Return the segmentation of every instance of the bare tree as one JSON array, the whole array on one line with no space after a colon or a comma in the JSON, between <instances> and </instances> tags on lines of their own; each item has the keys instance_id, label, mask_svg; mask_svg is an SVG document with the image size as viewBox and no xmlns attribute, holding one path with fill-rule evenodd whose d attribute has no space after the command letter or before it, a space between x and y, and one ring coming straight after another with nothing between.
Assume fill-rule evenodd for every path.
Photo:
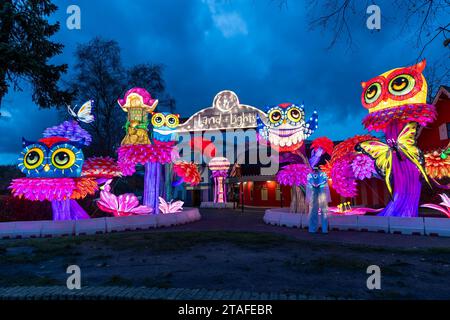
<instances>
[{"instance_id":1,"label":"bare tree","mask_svg":"<svg viewBox=\"0 0 450 320\"><path fill-rule=\"evenodd\" d=\"M122 97L129 88L136 87L143 87L162 102L163 106L167 102L175 107L175 101L165 91L165 83L162 76L163 70L162 64L138 64L127 69L123 67L121 59L120 48L117 42L112 40L107 40L97 37L85 44L78 45L76 52L75 74L70 84L70 89L76 92L76 102L83 102L90 99L94 100L94 111L95 121L84 126L93 135L93 142L87 152L99 155L113 155L125 133L123 126L127 117L117 104L117 99Z\"/></svg>"},{"instance_id":2,"label":"bare tree","mask_svg":"<svg viewBox=\"0 0 450 320\"><path fill-rule=\"evenodd\" d=\"M414 45L420 49L417 59L421 59L424 52L430 43L442 37L444 47L449 47L449 43L450 23L439 21L438 17L450 13L450 0L396 0L391 2L396 16L383 16L386 20L399 22L400 32L407 30L414 30ZM308 9L311 17L310 26L313 28L318 28L332 32L332 38L329 47L333 47L338 41L344 40L350 48L353 43L352 30L350 22L357 18L365 19L367 17L366 12L367 7L372 3L371 1L351 0L310 0ZM321 12L320 16L315 12Z\"/></svg>"},{"instance_id":3,"label":"bare tree","mask_svg":"<svg viewBox=\"0 0 450 320\"><path fill-rule=\"evenodd\" d=\"M443 84L450 83L450 68L445 61L436 60L434 63L428 65L424 72L427 80L428 88L427 96L427 100L430 104L432 102L439 88Z\"/></svg>"}]
</instances>

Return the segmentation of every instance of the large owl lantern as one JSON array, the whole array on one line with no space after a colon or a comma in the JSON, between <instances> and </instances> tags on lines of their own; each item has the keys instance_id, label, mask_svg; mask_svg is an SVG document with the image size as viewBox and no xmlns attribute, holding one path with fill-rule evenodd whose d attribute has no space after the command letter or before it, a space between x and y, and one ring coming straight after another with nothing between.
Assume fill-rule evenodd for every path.
<instances>
[{"instance_id":1,"label":"large owl lantern","mask_svg":"<svg viewBox=\"0 0 450 320\"><path fill-rule=\"evenodd\" d=\"M422 73L426 65L426 61L424 60L417 64L409 67L397 68L386 72L366 82L362 82L363 92L361 97L361 101L363 105L370 113L386 109L393 108L400 106L414 104L422 104L426 103L427 93L427 83Z\"/></svg>"},{"instance_id":2,"label":"large owl lantern","mask_svg":"<svg viewBox=\"0 0 450 320\"><path fill-rule=\"evenodd\" d=\"M284 103L266 108L267 119L263 119L258 113L257 117L258 131L259 138L268 141L272 147L280 152L290 152L299 149L303 143L318 127L318 115L315 110L307 122L305 118L304 106L290 103Z\"/></svg>"},{"instance_id":3,"label":"large owl lantern","mask_svg":"<svg viewBox=\"0 0 450 320\"><path fill-rule=\"evenodd\" d=\"M49 137L43 138L36 142L30 142L24 139L22 142L23 149L18 160L18 167L27 177L40 178L59 178L68 177L72 178L81 176L82 167L84 160L84 156L81 149L82 144L78 142L74 142L64 137Z\"/></svg>"}]
</instances>

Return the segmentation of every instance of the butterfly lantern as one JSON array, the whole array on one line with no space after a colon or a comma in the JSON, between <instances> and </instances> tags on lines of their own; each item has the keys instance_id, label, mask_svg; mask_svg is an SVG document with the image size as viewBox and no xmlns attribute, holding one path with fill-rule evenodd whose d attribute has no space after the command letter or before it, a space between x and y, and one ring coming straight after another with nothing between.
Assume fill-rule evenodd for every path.
<instances>
[{"instance_id":1,"label":"butterfly lantern","mask_svg":"<svg viewBox=\"0 0 450 320\"><path fill-rule=\"evenodd\" d=\"M375 161L375 166L379 175L383 177L389 192L392 196L392 188L390 178L391 178L393 157L397 157L400 162L405 157L411 161L417 168L423 176L426 182L429 184L429 180L424 168L424 158L422 152L416 145L416 138L418 125L416 122L407 123L396 139L387 139L387 144L380 141L372 140L362 142L356 146L356 150L366 154Z\"/></svg>"},{"instance_id":2,"label":"butterfly lantern","mask_svg":"<svg viewBox=\"0 0 450 320\"><path fill-rule=\"evenodd\" d=\"M93 100L89 100L86 102L76 111L69 106L67 106L68 111L69 115L73 117L76 121L86 123L92 123L95 119L95 118L92 114L94 101Z\"/></svg>"}]
</instances>

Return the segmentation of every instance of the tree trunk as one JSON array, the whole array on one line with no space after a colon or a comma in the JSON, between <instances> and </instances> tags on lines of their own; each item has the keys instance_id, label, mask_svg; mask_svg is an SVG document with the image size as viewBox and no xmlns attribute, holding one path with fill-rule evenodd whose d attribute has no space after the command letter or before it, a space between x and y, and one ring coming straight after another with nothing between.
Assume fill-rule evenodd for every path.
<instances>
[{"instance_id":1,"label":"tree trunk","mask_svg":"<svg viewBox=\"0 0 450 320\"><path fill-rule=\"evenodd\" d=\"M407 158L403 154L397 155L395 151L392 156L392 163L391 184L393 188L393 195L391 200L383 211L378 215L383 216L414 217L418 217L418 212L421 189L420 173L416 166ZM399 132L403 129L404 123L394 122L387 127L385 132L386 140L391 139L397 140Z\"/></svg>"},{"instance_id":2,"label":"tree trunk","mask_svg":"<svg viewBox=\"0 0 450 320\"><path fill-rule=\"evenodd\" d=\"M303 193L303 192L299 186L293 186L291 190L291 195L290 212L293 213L307 213L307 206L305 201L305 197Z\"/></svg>"}]
</instances>

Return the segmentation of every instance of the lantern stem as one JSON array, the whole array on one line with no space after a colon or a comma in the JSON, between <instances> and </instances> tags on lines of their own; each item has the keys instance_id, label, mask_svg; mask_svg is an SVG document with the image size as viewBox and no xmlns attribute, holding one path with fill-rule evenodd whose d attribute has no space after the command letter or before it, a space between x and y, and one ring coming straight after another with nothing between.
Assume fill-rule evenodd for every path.
<instances>
[{"instance_id":1,"label":"lantern stem","mask_svg":"<svg viewBox=\"0 0 450 320\"><path fill-rule=\"evenodd\" d=\"M52 205L53 215L53 220L57 221L62 220L72 220L89 219L90 217L80 205L74 200L69 199L67 200L55 200L51 201Z\"/></svg>"},{"instance_id":2,"label":"lantern stem","mask_svg":"<svg viewBox=\"0 0 450 320\"><path fill-rule=\"evenodd\" d=\"M393 188L393 194L391 200L383 211L378 215L383 216L417 217L421 190L420 172L412 162L402 154L395 154L400 151L395 151L392 156L392 163L391 184ZM397 141L398 136L404 125L404 123L393 121L394 122L388 125L385 131L386 140L390 139L396 141Z\"/></svg>"},{"instance_id":3,"label":"lantern stem","mask_svg":"<svg viewBox=\"0 0 450 320\"><path fill-rule=\"evenodd\" d=\"M161 169L161 164L154 162L147 162L145 165L144 185L143 200L143 204L148 207L153 208L153 213L158 215L159 211L159 197Z\"/></svg>"}]
</instances>

